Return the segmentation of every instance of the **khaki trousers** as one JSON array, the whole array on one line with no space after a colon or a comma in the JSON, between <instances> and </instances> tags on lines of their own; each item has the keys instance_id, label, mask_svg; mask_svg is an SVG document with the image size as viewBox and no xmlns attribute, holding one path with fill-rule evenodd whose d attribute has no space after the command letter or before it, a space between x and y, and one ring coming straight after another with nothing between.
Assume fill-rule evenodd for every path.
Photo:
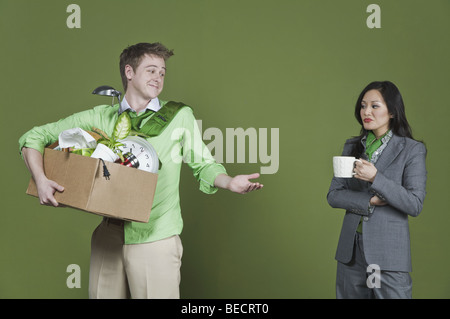
<instances>
[{"instance_id":1,"label":"khaki trousers","mask_svg":"<svg viewBox=\"0 0 450 319\"><path fill-rule=\"evenodd\" d=\"M92 236L89 282L89 298L94 299L105 298L110 299L127 298L144 299L142 298L175 299L180 298L179 289L181 260L183 249L181 241L178 235L154 242L141 244L125 245L123 225L113 223L108 219L104 219L102 223L97 227Z\"/></svg>"}]
</instances>

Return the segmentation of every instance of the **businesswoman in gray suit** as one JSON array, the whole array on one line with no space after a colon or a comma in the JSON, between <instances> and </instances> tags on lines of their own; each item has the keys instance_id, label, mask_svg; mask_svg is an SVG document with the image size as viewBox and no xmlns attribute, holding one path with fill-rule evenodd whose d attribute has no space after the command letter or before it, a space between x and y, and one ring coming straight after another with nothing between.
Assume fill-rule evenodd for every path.
<instances>
[{"instance_id":1,"label":"businesswoman in gray suit","mask_svg":"<svg viewBox=\"0 0 450 319\"><path fill-rule=\"evenodd\" d=\"M424 144L413 139L410 126L407 121L402 97L398 89L392 82L371 82L361 93L355 106L355 117L361 125L361 132L359 136L346 141L342 155L359 157L362 162L355 162L354 178L333 178L328 192L327 199L330 206L346 210L336 253L337 267L336 290L337 298L412 298L411 264L410 239L408 217L417 217L422 209L426 191L426 149Z\"/></svg>"}]
</instances>

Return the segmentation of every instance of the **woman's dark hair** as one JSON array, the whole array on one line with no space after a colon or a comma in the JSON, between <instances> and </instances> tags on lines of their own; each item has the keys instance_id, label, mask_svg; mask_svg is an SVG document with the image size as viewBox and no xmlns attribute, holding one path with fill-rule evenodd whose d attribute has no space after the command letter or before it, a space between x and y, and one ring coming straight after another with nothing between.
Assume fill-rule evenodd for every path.
<instances>
[{"instance_id":1,"label":"woman's dark hair","mask_svg":"<svg viewBox=\"0 0 450 319\"><path fill-rule=\"evenodd\" d=\"M360 134L353 149L352 156L360 157L365 150L360 140L368 133L364 128L360 112L362 105L362 101L366 93L371 90L376 90L380 92L387 106L389 113L393 116L390 120L389 127L396 136L407 137L413 139L412 135L412 131L406 117L404 103L399 90L396 85L389 81L376 81L367 85L360 94L355 106L355 116L358 122L361 126Z\"/></svg>"}]
</instances>

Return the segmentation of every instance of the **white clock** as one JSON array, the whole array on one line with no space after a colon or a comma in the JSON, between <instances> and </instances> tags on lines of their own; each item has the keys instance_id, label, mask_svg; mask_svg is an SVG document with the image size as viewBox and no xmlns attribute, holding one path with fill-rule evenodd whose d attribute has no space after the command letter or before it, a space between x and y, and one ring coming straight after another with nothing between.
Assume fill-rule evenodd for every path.
<instances>
[{"instance_id":1,"label":"white clock","mask_svg":"<svg viewBox=\"0 0 450 319\"><path fill-rule=\"evenodd\" d=\"M148 141L143 138L136 136L129 136L119 141L124 145L119 148L124 154L128 152L132 153L137 159L139 163L138 169L153 173L157 173L159 168L159 161L157 153L153 147Z\"/></svg>"}]
</instances>

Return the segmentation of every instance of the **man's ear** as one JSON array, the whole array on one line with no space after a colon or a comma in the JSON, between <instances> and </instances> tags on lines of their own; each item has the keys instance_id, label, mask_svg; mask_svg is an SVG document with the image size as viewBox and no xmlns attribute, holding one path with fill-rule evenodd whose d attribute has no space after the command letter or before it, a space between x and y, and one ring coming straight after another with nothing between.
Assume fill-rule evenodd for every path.
<instances>
[{"instance_id":1,"label":"man's ear","mask_svg":"<svg viewBox=\"0 0 450 319\"><path fill-rule=\"evenodd\" d=\"M131 80L134 75L134 71L132 67L132 66L127 64L126 66L125 64L125 72L124 72L126 77L127 77L128 80Z\"/></svg>"}]
</instances>

